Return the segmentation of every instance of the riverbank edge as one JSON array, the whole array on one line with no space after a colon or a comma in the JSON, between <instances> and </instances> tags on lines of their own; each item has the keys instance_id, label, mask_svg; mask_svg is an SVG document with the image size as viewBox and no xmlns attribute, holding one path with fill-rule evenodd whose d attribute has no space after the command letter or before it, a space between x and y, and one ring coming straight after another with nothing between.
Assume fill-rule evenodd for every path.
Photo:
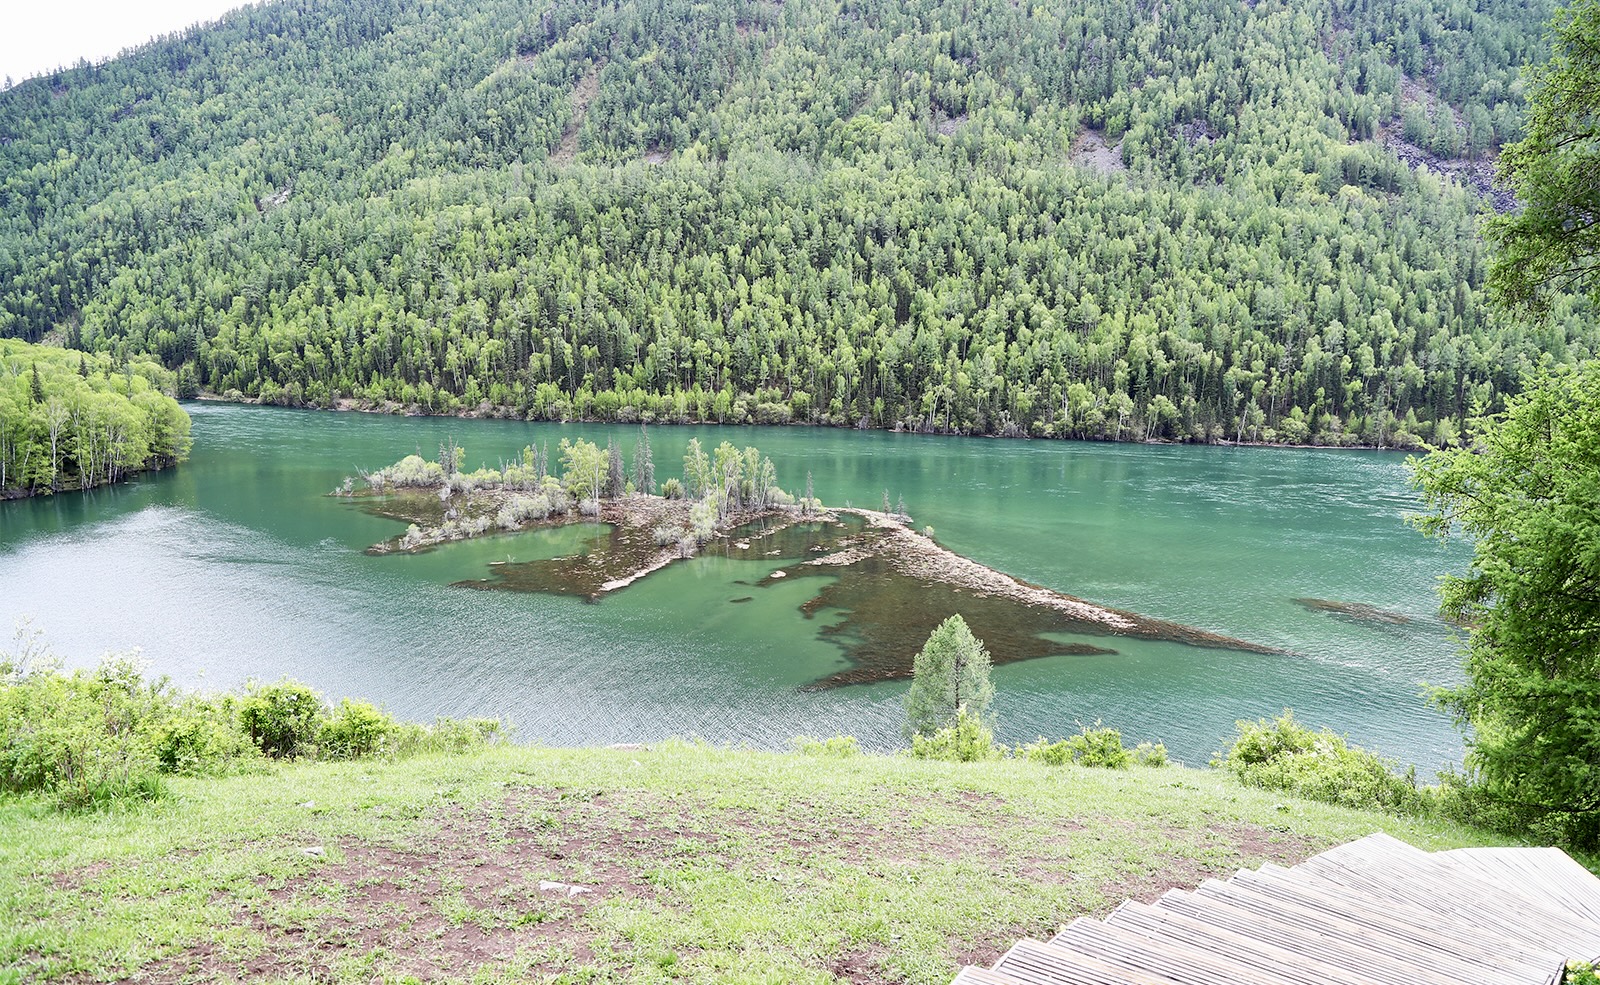
<instances>
[{"instance_id":1,"label":"riverbank edge","mask_svg":"<svg viewBox=\"0 0 1600 985\"><path fill-rule=\"evenodd\" d=\"M813 421L759 422L752 420L740 422L705 420L668 421L656 420L608 420L597 418L529 418L510 406L482 405L452 413L427 411L418 406L389 402L379 405L343 397L331 407L302 404L265 403L250 397L232 398L206 391L191 399L197 402L272 407L332 413L353 413L386 416L511 421L525 423L614 426L811 428L820 430L853 431L944 437L1169 447L1189 446L1202 447L1335 451L1372 451L1420 455L1433 449L1425 443L1404 446L1361 444L1296 444L1277 442L1249 442L1224 440L1209 442L1129 438L1090 438L1052 435L1012 434L935 429L909 429L899 425L892 427L863 427L858 424L829 424Z\"/></svg>"},{"instance_id":2,"label":"riverbank edge","mask_svg":"<svg viewBox=\"0 0 1600 985\"><path fill-rule=\"evenodd\" d=\"M90 492L110 486L123 485L144 474L164 472L178 467L184 462L175 460L156 465L129 470L110 483L103 483L88 487L77 485L64 486L57 489L44 488L33 490L23 489L19 487L0 489L0 502L10 502L31 499L52 497L58 495Z\"/></svg>"}]
</instances>

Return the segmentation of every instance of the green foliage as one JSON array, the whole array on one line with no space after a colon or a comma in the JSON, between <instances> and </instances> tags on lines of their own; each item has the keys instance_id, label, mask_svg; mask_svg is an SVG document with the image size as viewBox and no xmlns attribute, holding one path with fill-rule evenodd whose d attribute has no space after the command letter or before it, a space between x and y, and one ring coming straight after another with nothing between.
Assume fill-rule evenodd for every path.
<instances>
[{"instance_id":1,"label":"green foliage","mask_svg":"<svg viewBox=\"0 0 1600 985\"><path fill-rule=\"evenodd\" d=\"M1034 742L1017 749L1016 753L1021 758L1051 766L1074 764L1083 766L1122 769L1135 765L1158 767L1166 765L1168 761L1165 747L1160 744L1141 743L1135 750L1126 750L1119 731L1096 723L1094 727L1080 726L1080 734L1053 742L1041 737Z\"/></svg>"},{"instance_id":2,"label":"green foliage","mask_svg":"<svg viewBox=\"0 0 1600 985\"><path fill-rule=\"evenodd\" d=\"M1238 738L1215 764L1249 785L1289 792L1295 795L1351 807L1403 814L1424 814L1432 810L1432 799L1417 787L1414 773L1403 776L1394 773L1389 762L1369 751L1348 744L1344 738L1327 730L1315 731L1297 722L1287 709L1276 720L1238 721Z\"/></svg>"},{"instance_id":3,"label":"green foliage","mask_svg":"<svg viewBox=\"0 0 1600 985\"><path fill-rule=\"evenodd\" d=\"M1600 710L1600 453L1600 366L1591 365L1546 379L1485 426L1480 446L1472 451L1441 451L1412 462L1414 479L1432 513L1416 522L1423 531L1441 537L1461 529L1473 539L1473 561L1467 574L1447 576L1441 589L1445 614L1472 627L1467 642L1465 684L1437 691L1437 698L1469 731L1467 765L1470 779L1519 818L1522 828L1536 824L1581 848L1600 846L1600 730L1593 727Z\"/></svg>"},{"instance_id":4,"label":"green foliage","mask_svg":"<svg viewBox=\"0 0 1600 985\"><path fill-rule=\"evenodd\" d=\"M792 746L802 755L818 757L847 758L861 755L861 750L858 742L853 736L837 735L830 738L820 740L809 736L798 736L792 740Z\"/></svg>"},{"instance_id":5,"label":"green foliage","mask_svg":"<svg viewBox=\"0 0 1600 985\"><path fill-rule=\"evenodd\" d=\"M190 695L173 699L168 710L150 730L149 737L155 759L162 772L187 775L203 775L224 773L259 758L260 751L241 727L236 699L230 696L221 697Z\"/></svg>"},{"instance_id":6,"label":"green foliage","mask_svg":"<svg viewBox=\"0 0 1600 985\"><path fill-rule=\"evenodd\" d=\"M962 617L956 613L934 630L913 661L913 679L905 700L907 715L906 732L908 736L929 736L953 723L961 715L981 720L993 699L994 691L990 675L991 663L989 653L973 635Z\"/></svg>"},{"instance_id":7,"label":"green foliage","mask_svg":"<svg viewBox=\"0 0 1600 985\"><path fill-rule=\"evenodd\" d=\"M605 485L609 462L607 451L596 444L580 438L573 442L563 437L560 444L564 491L575 502L597 499L606 493Z\"/></svg>"},{"instance_id":8,"label":"green foliage","mask_svg":"<svg viewBox=\"0 0 1600 985\"><path fill-rule=\"evenodd\" d=\"M0 498L90 488L118 481L139 470L168 467L187 458L190 447L190 419L175 400L161 391L173 387L173 374L150 363L129 364L124 372L111 373L111 360L0 338ZM101 372L87 373L90 362Z\"/></svg>"},{"instance_id":9,"label":"green foliage","mask_svg":"<svg viewBox=\"0 0 1600 985\"><path fill-rule=\"evenodd\" d=\"M162 793L156 762L146 734L160 713L166 697L163 684L145 683L132 657L110 656L92 673L78 671L66 676L46 667L0 684L0 788L12 791L41 791L50 795L61 809L84 809L122 799L149 799Z\"/></svg>"},{"instance_id":10,"label":"green foliage","mask_svg":"<svg viewBox=\"0 0 1600 985\"><path fill-rule=\"evenodd\" d=\"M1600 183L1595 177L1600 171L1600 0L1574 0L1556 19L1554 50L1548 63L1528 72L1528 113L1525 138L1505 149L1500 161L1500 176L1515 188L1525 207L1491 221L1487 231L1496 245L1490 283L1498 298L1512 307L1546 315L1564 291L1584 292L1600 304Z\"/></svg>"},{"instance_id":11,"label":"green foliage","mask_svg":"<svg viewBox=\"0 0 1600 985\"><path fill-rule=\"evenodd\" d=\"M1170 759L1166 748L1163 743L1140 742L1131 753L1135 764L1147 767L1158 768L1169 765Z\"/></svg>"},{"instance_id":12,"label":"green foliage","mask_svg":"<svg viewBox=\"0 0 1600 985\"><path fill-rule=\"evenodd\" d=\"M652 448L647 429L641 425L639 438L634 447L632 483L635 492L644 495L654 495L656 487Z\"/></svg>"},{"instance_id":13,"label":"green foliage","mask_svg":"<svg viewBox=\"0 0 1600 985\"><path fill-rule=\"evenodd\" d=\"M1600 985L1600 962L1590 961L1572 960L1567 962L1564 973L1564 985Z\"/></svg>"},{"instance_id":14,"label":"green foliage","mask_svg":"<svg viewBox=\"0 0 1600 985\"><path fill-rule=\"evenodd\" d=\"M399 725L392 717L366 702L344 698L322 723L317 736L318 750L325 758L352 759L368 757L382 753L401 730Z\"/></svg>"},{"instance_id":15,"label":"green foliage","mask_svg":"<svg viewBox=\"0 0 1600 985\"><path fill-rule=\"evenodd\" d=\"M164 680L145 680L140 663L128 656L108 656L94 672L61 673L34 633L19 632L16 648L0 656L0 791L44 793L65 811L162 796L164 774L220 775L261 763L263 755L280 758L318 755L328 758L398 757L426 752L458 753L499 743L510 733L497 719L439 720L431 728L397 721L367 703L346 698L330 713L310 687L286 679L267 686L252 682L241 696L180 695Z\"/></svg>"},{"instance_id":16,"label":"green foliage","mask_svg":"<svg viewBox=\"0 0 1600 985\"><path fill-rule=\"evenodd\" d=\"M1003 759L1006 753L1005 747L995 742L991 731L977 716L969 714L963 706L948 724L928 734L913 733L910 754L914 759L960 762L979 762Z\"/></svg>"},{"instance_id":17,"label":"green foliage","mask_svg":"<svg viewBox=\"0 0 1600 985\"><path fill-rule=\"evenodd\" d=\"M510 739L513 729L498 719L480 718L459 719L439 718L431 726L425 727L408 723L401 726L394 742L395 756L402 756L426 753L443 753L458 754L504 743Z\"/></svg>"},{"instance_id":18,"label":"green foliage","mask_svg":"<svg viewBox=\"0 0 1600 985\"><path fill-rule=\"evenodd\" d=\"M612 5L560 0L537 9L509 0L458 5L293 0L238 10L214 28L164 39L128 57L23 82L0 97L0 334L36 339L52 331L91 353L148 352L204 390L272 403L330 406L337 397L374 407L625 422L795 422L1100 439L1414 444L1515 390L1523 369L1595 353L1594 319L1568 304L1537 332L1507 323L1484 305L1478 193L1453 180L1520 130L1519 65L1537 59L1549 0L1440 7L1428 0L1349 5L1178 0L1154 20L1140 0L1094 0L1075 6L956 0L761 3Z\"/></svg>"},{"instance_id":19,"label":"green foliage","mask_svg":"<svg viewBox=\"0 0 1600 985\"><path fill-rule=\"evenodd\" d=\"M312 752L326 715L326 710L319 695L308 686L286 678L272 684L249 683L239 704L239 720L252 742L266 755L273 758L294 758L304 753Z\"/></svg>"}]
</instances>

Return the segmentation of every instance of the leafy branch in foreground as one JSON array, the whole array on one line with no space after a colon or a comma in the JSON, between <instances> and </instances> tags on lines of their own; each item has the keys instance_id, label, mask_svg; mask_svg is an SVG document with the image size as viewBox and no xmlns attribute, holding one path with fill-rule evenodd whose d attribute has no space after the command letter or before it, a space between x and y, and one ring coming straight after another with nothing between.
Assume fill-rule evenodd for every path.
<instances>
[{"instance_id":1,"label":"leafy branch in foreground","mask_svg":"<svg viewBox=\"0 0 1600 985\"><path fill-rule=\"evenodd\" d=\"M1584 292L1600 303L1600 150L1600 0L1577 0L1556 19L1554 51L1548 63L1528 73L1531 86L1525 139L1506 148L1500 162L1500 176L1515 187L1526 208L1493 220L1486 231L1498 248L1493 259L1490 286L1497 299L1511 307L1543 315L1561 291Z\"/></svg>"},{"instance_id":2,"label":"leafy branch in foreground","mask_svg":"<svg viewBox=\"0 0 1600 985\"><path fill-rule=\"evenodd\" d=\"M1474 538L1473 561L1467 574L1446 576L1442 586L1444 613L1472 627L1466 644L1466 683L1436 692L1437 700L1469 729L1467 766L1480 794L1503 807L1520 826L1535 826L1542 834L1588 848L1600 844L1600 367L1591 366L1547 379L1486 424L1478 449L1440 450L1412 463L1415 481L1432 513L1416 521L1422 531L1442 538L1459 529Z\"/></svg>"}]
</instances>

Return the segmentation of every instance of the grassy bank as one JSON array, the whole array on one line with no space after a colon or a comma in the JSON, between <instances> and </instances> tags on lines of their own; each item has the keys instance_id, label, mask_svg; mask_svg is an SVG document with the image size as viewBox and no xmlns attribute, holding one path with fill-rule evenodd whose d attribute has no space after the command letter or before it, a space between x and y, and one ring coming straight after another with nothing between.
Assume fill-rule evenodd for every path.
<instances>
[{"instance_id":1,"label":"grassy bank","mask_svg":"<svg viewBox=\"0 0 1600 985\"><path fill-rule=\"evenodd\" d=\"M1221 772L1172 768L1112 771L1014 761L956 764L873 756L838 758L722 750L672 743L630 750L500 748L404 761L278 764L259 774L218 779L173 779L169 796L148 806L64 816L39 797L0 798L0 966L20 980L257 981L946 981L963 962L989 962L1018 935L1045 935L1070 918L1269 860L1294 862L1327 846L1381 829L1429 849L1491 842L1493 836L1454 825L1352 811L1242 786Z\"/></svg>"}]
</instances>

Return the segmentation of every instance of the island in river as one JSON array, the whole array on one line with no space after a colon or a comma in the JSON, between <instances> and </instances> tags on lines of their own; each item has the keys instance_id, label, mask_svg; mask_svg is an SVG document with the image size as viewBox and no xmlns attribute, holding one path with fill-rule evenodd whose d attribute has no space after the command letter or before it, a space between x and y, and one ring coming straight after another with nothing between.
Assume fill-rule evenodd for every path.
<instances>
[{"instance_id":1,"label":"island in river","mask_svg":"<svg viewBox=\"0 0 1600 985\"><path fill-rule=\"evenodd\" d=\"M781 579L818 578L819 589L802 607L807 616L838 618L822 631L842 647L848 666L809 685L818 688L910 677L913 657L934 627L958 611L990 650L995 664L1059 655L1114 653L1118 636L1262 653L1281 651L1216 633L1100 605L1015 578L941 547L928 531L916 531L903 511L824 507L810 495L796 498L777 488L770 464L755 450L724 445L707 454L693 441L685 458L685 478L664 483L665 496L637 491L656 484L637 459L649 461L648 438L641 436L631 482L616 449L562 441L560 479L549 453L526 448L522 463L462 475L453 468L460 449L441 449L448 467L413 456L367 477L367 490L343 489L371 513L408 523L405 533L368 549L371 554L424 550L454 540L577 523L595 523L605 533L578 553L550 559L492 563L486 577L456 583L472 590L565 594L597 601L673 563L703 553L770 562L772 569L751 586L754 591ZM749 594L728 603L749 602Z\"/></svg>"}]
</instances>

